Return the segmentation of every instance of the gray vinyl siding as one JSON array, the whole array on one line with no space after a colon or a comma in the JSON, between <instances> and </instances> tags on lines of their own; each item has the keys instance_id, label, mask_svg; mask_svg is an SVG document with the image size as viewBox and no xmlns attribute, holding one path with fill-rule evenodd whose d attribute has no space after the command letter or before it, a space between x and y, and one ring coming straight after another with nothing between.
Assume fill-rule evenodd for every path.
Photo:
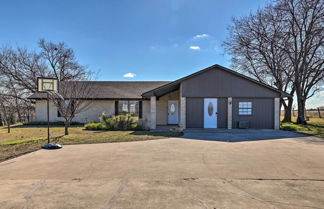
<instances>
[{"instance_id":1,"label":"gray vinyl siding","mask_svg":"<svg viewBox=\"0 0 324 209\"><path fill-rule=\"evenodd\" d=\"M189 128L203 128L204 126L204 98L186 98L186 127ZM227 128L227 98L217 98L218 100L218 116L217 118L218 128Z\"/></svg>"},{"instance_id":2,"label":"gray vinyl siding","mask_svg":"<svg viewBox=\"0 0 324 209\"><path fill-rule=\"evenodd\" d=\"M233 128L238 128L238 121L242 120L247 121L249 121L250 127L250 128L257 129L273 129L274 127L274 99L272 98L233 98L233 107L232 105L233 110L232 115L233 113ZM241 102L245 102L248 101L252 102L252 115L250 116L240 116L238 113L238 103Z\"/></svg>"},{"instance_id":3,"label":"gray vinyl siding","mask_svg":"<svg viewBox=\"0 0 324 209\"><path fill-rule=\"evenodd\" d=\"M211 70L210 70L196 76L194 76L182 82L182 95L185 97L208 97L212 98L229 97L260 97L264 98L267 97L271 98L281 96L278 92L272 90L248 80L240 77L229 72L216 68Z\"/></svg>"}]
</instances>

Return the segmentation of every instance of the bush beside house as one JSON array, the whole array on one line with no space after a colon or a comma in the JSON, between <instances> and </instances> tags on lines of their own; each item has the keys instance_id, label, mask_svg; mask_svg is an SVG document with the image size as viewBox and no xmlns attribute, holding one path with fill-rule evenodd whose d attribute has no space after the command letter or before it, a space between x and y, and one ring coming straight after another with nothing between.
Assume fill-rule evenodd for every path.
<instances>
[{"instance_id":1,"label":"bush beside house","mask_svg":"<svg viewBox=\"0 0 324 209\"><path fill-rule=\"evenodd\" d=\"M108 116L104 114L103 113L100 117L100 123L89 123L85 125L85 129L88 130L142 130L144 129L140 122L135 120L134 117L128 114L124 115L112 116Z\"/></svg>"}]
</instances>

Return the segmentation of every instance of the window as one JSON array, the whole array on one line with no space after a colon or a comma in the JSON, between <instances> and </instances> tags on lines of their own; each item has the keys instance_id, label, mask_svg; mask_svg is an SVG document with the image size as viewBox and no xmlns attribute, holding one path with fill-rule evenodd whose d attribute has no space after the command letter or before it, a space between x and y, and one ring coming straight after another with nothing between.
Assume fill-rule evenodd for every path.
<instances>
[{"instance_id":1,"label":"window","mask_svg":"<svg viewBox=\"0 0 324 209\"><path fill-rule=\"evenodd\" d=\"M122 101L118 101L118 106L117 104L118 112L117 110L118 115L129 114L131 114L133 116L139 116L139 101L128 101L120 100Z\"/></svg>"},{"instance_id":2,"label":"window","mask_svg":"<svg viewBox=\"0 0 324 209\"><path fill-rule=\"evenodd\" d=\"M239 107L238 114L241 115L252 115L252 102L239 102Z\"/></svg>"}]
</instances>

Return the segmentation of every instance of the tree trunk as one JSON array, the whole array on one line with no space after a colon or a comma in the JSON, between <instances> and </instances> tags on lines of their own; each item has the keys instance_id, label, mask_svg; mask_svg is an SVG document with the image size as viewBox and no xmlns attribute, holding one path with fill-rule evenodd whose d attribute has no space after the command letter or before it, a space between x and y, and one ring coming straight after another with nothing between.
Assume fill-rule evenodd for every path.
<instances>
[{"instance_id":1,"label":"tree trunk","mask_svg":"<svg viewBox=\"0 0 324 209\"><path fill-rule=\"evenodd\" d=\"M63 134L68 135L69 135L69 129L68 129L70 124L67 120L65 123L65 133Z\"/></svg>"},{"instance_id":2,"label":"tree trunk","mask_svg":"<svg viewBox=\"0 0 324 209\"><path fill-rule=\"evenodd\" d=\"M305 101L302 99L301 98L297 98L298 112L296 123L299 124L307 125L305 124L307 124L305 117Z\"/></svg>"},{"instance_id":3,"label":"tree trunk","mask_svg":"<svg viewBox=\"0 0 324 209\"><path fill-rule=\"evenodd\" d=\"M284 106L284 118L282 122L291 122L292 112L293 98L291 97L292 98L288 98L288 104L282 106Z\"/></svg>"},{"instance_id":4,"label":"tree trunk","mask_svg":"<svg viewBox=\"0 0 324 209\"><path fill-rule=\"evenodd\" d=\"M10 133L11 132L10 121L11 120L7 120L7 125L8 133Z\"/></svg>"},{"instance_id":5,"label":"tree trunk","mask_svg":"<svg viewBox=\"0 0 324 209\"><path fill-rule=\"evenodd\" d=\"M0 126L4 126L3 118L1 112L0 115Z\"/></svg>"},{"instance_id":6,"label":"tree trunk","mask_svg":"<svg viewBox=\"0 0 324 209\"><path fill-rule=\"evenodd\" d=\"M17 114L18 118L19 123L20 122L24 122L23 121L21 113L19 106L17 106L16 109Z\"/></svg>"}]
</instances>

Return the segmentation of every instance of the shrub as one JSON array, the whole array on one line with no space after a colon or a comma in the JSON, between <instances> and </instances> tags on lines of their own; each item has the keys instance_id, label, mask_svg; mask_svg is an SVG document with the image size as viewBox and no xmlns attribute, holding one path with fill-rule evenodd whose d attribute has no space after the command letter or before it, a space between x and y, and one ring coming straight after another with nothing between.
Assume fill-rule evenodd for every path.
<instances>
[{"instance_id":1,"label":"shrub","mask_svg":"<svg viewBox=\"0 0 324 209\"><path fill-rule=\"evenodd\" d=\"M106 115L107 114L102 114L100 117L101 123L89 123L85 125L85 129L90 130L143 130L143 126L136 122L134 118L130 115L120 115L111 117Z\"/></svg>"},{"instance_id":2,"label":"shrub","mask_svg":"<svg viewBox=\"0 0 324 209\"><path fill-rule=\"evenodd\" d=\"M89 123L85 125L85 129L88 130L105 130L106 128L106 126L104 124L100 123Z\"/></svg>"},{"instance_id":3,"label":"shrub","mask_svg":"<svg viewBox=\"0 0 324 209\"><path fill-rule=\"evenodd\" d=\"M100 118L102 122L105 126L107 130L141 130L143 129L142 126L135 121L134 117L133 117L129 114L125 115L121 115L110 117L104 114L102 114Z\"/></svg>"}]
</instances>

